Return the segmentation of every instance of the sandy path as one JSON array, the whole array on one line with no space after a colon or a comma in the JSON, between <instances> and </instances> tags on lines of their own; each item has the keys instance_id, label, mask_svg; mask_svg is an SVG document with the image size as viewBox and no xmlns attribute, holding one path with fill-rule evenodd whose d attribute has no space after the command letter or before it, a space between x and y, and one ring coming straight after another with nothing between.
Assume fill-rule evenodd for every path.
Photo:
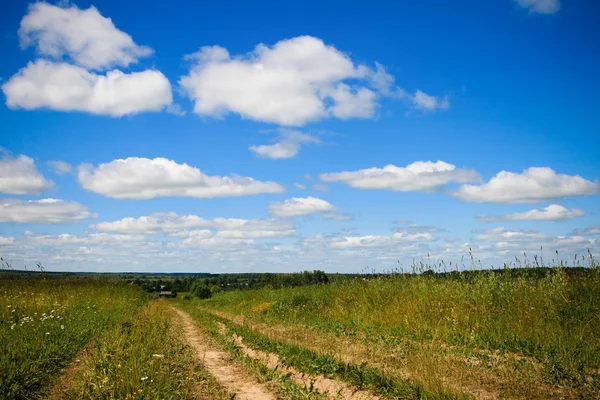
<instances>
[{"instance_id":1,"label":"sandy path","mask_svg":"<svg viewBox=\"0 0 600 400\"><path fill-rule=\"evenodd\" d=\"M249 400L274 400L275 398L267 389L264 385L258 383L251 377L247 373L241 366L231 362L231 358L226 352L218 350L208 345L209 341L205 335L197 328L190 316L186 313L176 308L173 308L182 324L185 338L188 343L196 352L199 360L201 360L211 374L231 393L236 393L236 399Z\"/></svg>"}]
</instances>

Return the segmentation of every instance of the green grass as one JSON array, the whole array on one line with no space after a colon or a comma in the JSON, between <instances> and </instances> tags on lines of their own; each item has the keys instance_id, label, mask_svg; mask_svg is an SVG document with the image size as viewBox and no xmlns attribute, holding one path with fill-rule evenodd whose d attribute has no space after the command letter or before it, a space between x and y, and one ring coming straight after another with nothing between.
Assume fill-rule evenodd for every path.
<instances>
[{"instance_id":1,"label":"green grass","mask_svg":"<svg viewBox=\"0 0 600 400\"><path fill-rule=\"evenodd\" d=\"M440 389L433 391L426 390L418 384L405 380L390 377L383 374L379 371L364 364L360 365L350 365L325 355L316 353L305 348L270 339L242 326L236 325L227 320L210 314L197 307L196 301L189 302L180 301L179 306L187 312L215 337L219 337L216 321L226 325L230 332L240 335L249 346L256 350L278 354L282 363L304 373L315 375L321 375L347 382L359 389L370 391L388 398L405 399L459 399L464 397Z\"/></svg>"},{"instance_id":2,"label":"green grass","mask_svg":"<svg viewBox=\"0 0 600 400\"><path fill-rule=\"evenodd\" d=\"M0 366L0 398L6 399L31 398L48 386L54 376L94 337L105 330L131 320L146 301L146 296L139 288L128 285L121 281L92 279L24 279L22 280L0 280Z\"/></svg>"},{"instance_id":3,"label":"green grass","mask_svg":"<svg viewBox=\"0 0 600 400\"><path fill-rule=\"evenodd\" d=\"M569 269L555 268L540 274L516 274L510 271L440 276L410 276L398 275L371 280L356 280L325 285L274 290L266 289L223 293L201 302L202 306L237 314L268 323L292 326L300 324L318 328L342 336L390 344L408 341L420 343L433 342L457 347L480 358L482 353L491 354L497 350L535 359L541 367L541 382L534 379L530 385L548 384L558 386L567 385L582 395L600 392L600 271L596 268L571 273Z\"/></svg>"},{"instance_id":4,"label":"green grass","mask_svg":"<svg viewBox=\"0 0 600 400\"><path fill-rule=\"evenodd\" d=\"M276 394L278 399L300 399L315 400L327 398L326 396L299 385L293 382L288 375L283 374L276 369L269 369L259 361L248 357L236 346L231 337L227 337L220 333L217 321L224 323L231 329L231 325L226 321L210 314L202 311L196 307L195 301L190 301L178 299L171 302L176 304L179 308L189 313L201 328L205 332L210 335L211 339L216 343L221 346L234 357L242 362L250 375L256 378L258 382L266 384L271 391Z\"/></svg>"},{"instance_id":5,"label":"green grass","mask_svg":"<svg viewBox=\"0 0 600 400\"><path fill-rule=\"evenodd\" d=\"M172 325L172 312L164 300L153 300L132 320L107 332L94 341L89 352L82 358L69 389L63 399L195 399L199 398L214 399L229 399L227 392L216 382L197 360L194 351L180 341L183 335L181 327Z\"/></svg>"}]
</instances>

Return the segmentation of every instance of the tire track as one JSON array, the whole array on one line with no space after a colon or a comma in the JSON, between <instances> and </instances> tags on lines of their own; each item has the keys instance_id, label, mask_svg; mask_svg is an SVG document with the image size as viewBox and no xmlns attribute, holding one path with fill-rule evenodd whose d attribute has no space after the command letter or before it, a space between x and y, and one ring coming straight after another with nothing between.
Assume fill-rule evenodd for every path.
<instances>
[{"instance_id":1,"label":"tire track","mask_svg":"<svg viewBox=\"0 0 600 400\"><path fill-rule=\"evenodd\" d=\"M250 400L275 400L275 398L268 390L265 386L257 382L246 372L242 366L231 362L230 357L227 353L209 345L210 341L197 327L190 316L183 311L173 307L173 310L182 324L185 338L189 345L196 351L198 359L204 364L209 372L230 392L235 395L235 399Z\"/></svg>"}]
</instances>

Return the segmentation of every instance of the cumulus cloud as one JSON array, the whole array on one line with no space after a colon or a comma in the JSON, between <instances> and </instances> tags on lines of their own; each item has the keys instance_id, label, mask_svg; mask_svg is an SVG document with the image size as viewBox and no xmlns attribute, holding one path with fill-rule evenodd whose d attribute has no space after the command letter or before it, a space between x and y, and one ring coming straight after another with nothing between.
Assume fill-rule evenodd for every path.
<instances>
[{"instance_id":1,"label":"cumulus cloud","mask_svg":"<svg viewBox=\"0 0 600 400\"><path fill-rule=\"evenodd\" d=\"M96 217L87 207L79 203L48 198L49 199L33 200L26 201L15 199L0 199L0 222L26 223L45 224L56 224L75 223L81 220Z\"/></svg>"},{"instance_id":2,"label":"cumulus cloud","mask_svg":"<svg viewBox=\"0 0 600 400\"><path fill-rule=\"evenodd\" d=\"M450 102L448 96L439 97L427 94L421 90L416 90L413 95L401 88L395 85L395 78L387 72L384 66L376 62L376 70L370 74L369 78L372 86L382 95L388 97L407 100L411 105L412 109L420 111L424 113L439 110L447 110L450 106Z\"/></svg>"},{"instance_id":3,"label":"cumulus cloud","mask_svg":"<svg viewBox=\"0 0 600 400\"><path fill-rule=\"evenodd\" d=\"M462 200L472 202L519 203L531 203L571 196L596 195L600 190L600 183L596 181L589 181L578 175L557 174L552 168L543 167L531 167L520 173L515 173L504 171L499 173L488 182L481 185L462 185L453 195Z\"/></svg>"},{"instance_id":4,"label":"cumulus cloud","mask_svg":"<svg viewBox=\"0 0 600 400\"><path fill-rule=\"evenodd\" d=\"M283 202L272 202L269 206L269 212L272 216L277 217L286 218L307 215L322 212L327 212L336 211L337 207L324 200L313 197L307 197L305 198L293 198L286 200Z\"/></svg>"},{"instance_id":5,"label":"cumulus cloud","mask_svg":"<svg viewBox=\"0 0 600 400\"><path fill-rule=\"evenodd\" d=\"M330 238L325 242L327 246L336 249L363 248L376 247L390 247L401 246L405 244L431 242L439 240L429 232L397 232L391 235L382 235L342 236Z\"/></svg>"},{"instance_id":6,"label":"cumulus cloud","mask_svg":"<svg viewBox=\"0 0 600 400\"><path fill-rule=\"evenodd\" d=\"M198 238L199 234L203 238L217 237L235 239L250 239L288 237L296 234L294 225L291 221L267 219L255 219L217 218L208 220L195 215L180 215L176 213L157 213L137 218L128 217L117 221L100 223L92 226L93 230L133 235L165 234L171 236L190 238Z\"/></svg>"},{"instance_id":7,"label":"cumulus cloud","mask_svg":"<svg viewBox=\"0 0 600 400\"><path fill-rule=\"evenodd\" d=\"M480 232L474 237L474 240L484 242L491 242L491 246L488 250L499 254L516 254L526 252L536 254L547 250L551 252L559 251L573 253L587 252L587 249L598 247L594 239L588 239L580 235L556 236L533 230L509 229L502 227L498 227Z\"/></svg>"},{"instance_id":8,"label":"cumulus cloud","mask_svg":"<svg viewBox=\"0 0 600 400\"><path fill-rule=\"evenodd\" d=\"M578 229L573 232L574 235L580 235L584 236L593 235L600 235L600 225L593 225L583 229Z\"/></svg>"},{"instance_id":9,"label":"cumulus cloud","mask_svg":"<svg viewBox=\"0 0 600 400\"><path fill-rule=\"evenodd\" d=\"M525 221L529 220L538 221L561 221L583 216L586 214L583 210L574 208L570 210L560 205L552 204L545 208L535 209L521 213L516 213L499 216L493 216L485 215L477 216L478 220L486 222L509 221Z\"/></svg>"},{"instance_id":10,"label":"cumulus cloud","mask_svg":"<svg viewBox=\"0 0 600 400\"><path fill-rule=\"evenodd\" d=\"M132 244L140 244L147 243L147 239L143 236L127 235L116 235L104 233L94 233L87 235L74 235L70 234L48 235L42 235L33 233L29 233L21 242L28 245L61 247L76 246L104 245L109 244L115 245L131 243Z\"/></svg>"},{"instance_id":11,"label":"cumulus cloud","mask_svg":"<svg viewBox=\"0 0 600 400\"><path fill-rule=\"evenodd\" d=\"M4 245L8 245L13 244L14 240L14 237L10 237L0 236L0 246Z\"/></svg>"},{"instance_id":12,"label":"cumulus cloud","mask_svg":"<svg viewBox=\"0 0 600 400\"><path fill-rule=\"evenodd\" d=\"M45 179L38 170L33 159L24 155L20 155L16 157L12 157L8 151L0 148L0 193L20 195L37 195L53 186L52 182Z\"/></svg>"},{"instance_id":13,"label":"cumulus cloud","mask_svg":"<svg viewBox=\"0 0 600 400\"><path fill-rule=\"evenodd\" d=\"M61 7L42 2L30 4L27 15L22 19L18 33L20 41L22 47L34 46L39 54L60 60L65 57L71 60L76 64L89 69L102 69L117 66L125 67L137 62L139 58L151 55L154 51L149 47L137 45L128 34L116 28L112 20L101 15L95 7L82 10L73 5L69 7Z\"/></svg>"},{"instance_id":14,"label":"cumulus cloud","mask_svg":"<svg viewBox=\"0 0 600 400\"><path fill-rule=\"evenodd\" d=\"M268 145L254 145L249 147L250 150L260 157L272 159L283 159L295 157L298 153L304 144L315 143L320 143L320 139L314 136L297 131L286 129L280 129L280 133L275 143Z\"/></svg>"},{"instance_id":15,"label":"cumulus cloud","mask_svg":"<svg viewBox=\"0 0 600 400\"><path fill-rule=\"evenodd\" d=\"M169 80L158 70L149 70L125 74L117 70L112 70L103 75L92 73L83 68L65 63L57 63L40 59L30 63L1 86L6 98L6 105L11 108L20 108L29 110L43 108L62 111L78 111L117 117L144 112L159 111L172 103L172 95Z\"/></svg>"},{"instance_id":16,"label":"cumulus cloud","mask_svg":"<svg viewBox=\"0 0 600 400\"><path fill-rule=\"evenodd\" d=\"M343 119L354 118L368 118L372 116L377 105L377 95L366 86L374 71L363 65L357 65L345 54L320 39L307 35L279 41L271 47L261 43L249 54L232 57L226 49L218 46L204 47L186 58L192 62L190 73L180 79L180 83L194 102L194 113L204 116L221 117L229 113L235 113L245 118L284 125L297 126L332 116Z\"/></svg>"},{"instance_id":17,"label":"cumulus cloud","mask_svg":"<svg viewBox=\"0 0 600 400\"><path fill-rule=\"evenodd\" d=\"M197 168L185 164L179 164L174 161L163 158L148 159L131 157L126 159L118 159L95 167L90 164L83 164L78 167L78 180L84 189L117 199L151 199L157 197L185 197L208 198L251 195L284 192L284 187L274 182L267 182L259 181L249 177L235 176L210 176L205 174Z\"/></svg>"},{"instance_id":18,"label":"cumulus cloud","mask_svg":"<svg viewBox=\"0 0 600 400\"><path fill-rule=\"evenodd\" d=\"M69 164L63 161L58 160L56 161L48 161L48 166L53 169L54 173L58 175L64 175L68 173L72 170L72 166Z\"/></svg>"},{"instance_id":19,"label":"cumulus cloud","mask_svg":"<svg viewBox=\"0 0 600 400\"><path fill-rule=\"evenodd\" d=\"M447 96L440 98L433 96L427 94L420 90L417 90L414 95L409 98L413 104L413 108L425 112L438 110L447 110L450 106L449 100Z\"/></svg>"},{"instance_id":20,"label":"cumulus cloud","mask_svg":"<svg viewBox=\"0 0 600 400\"><path fill-rule=\"evenodd\" d=\"M550 14L554 14L560 10L561 5L559 0L516 0L517 4L522 7L528 9L530 13Z\"/></svg>"},{"instance_id":21,"label":"cumulus cloud","mask_svg":"<svg viewBox=\"0 0 600 400\"><path fill-rule=\"evenodd\" d=\"M531 231L516 229L507 229L504 227L496 227L498 228L487 229L480 232L474 237L475 240L480 241L505 243L508 242L545 242L551 239L551 235L546 234L531 230Z\"/></svg>"},{"instance_id":22,"label":"cumulus cloud","mask_svg":"<svg viewBox=\"0 0 600 400\"><path fill-rule=\"evenodd\" d=\"M365 189L376 189L400 191L404 192L411 191L431 192L437 190L450 183L480 182L480 176L475 170L458 168L454 165L441 161L434 162L430 161L419 161L404 167L398 167L394 165L388 165L383 168L372 168L355 171L347 171L336 173L324 173L319 175L320 179L327 182L342 182L356 188Z\"/></svg>"},{"instance_id":23,"label":"cumulus cloud","mask_svg":"<svg viewBox=\"0 0 600 400\"><path fill-rule=\"evenodd\" d=\"M109 222L102 222L91 226L92 229L101 231L128 234L142 235L159 233L172 234L186 230L204 228L210 226L210 221L195 215L185 215L181 216L175 213L159 213L146 216L142 216L138 218L127 217L117 221Z\"/></svg>"}]
</instances>

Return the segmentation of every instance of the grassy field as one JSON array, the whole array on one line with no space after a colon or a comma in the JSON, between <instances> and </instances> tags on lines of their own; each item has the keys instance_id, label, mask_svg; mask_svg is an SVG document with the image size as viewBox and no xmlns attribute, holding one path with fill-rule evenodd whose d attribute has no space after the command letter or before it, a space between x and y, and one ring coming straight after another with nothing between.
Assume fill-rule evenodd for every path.
<instances>
[{"instance_id":1,"label":"grassy field","mask_svg":"<svg viewBox=\"0 0 600 400\"><path fill-rule=\"evenodd\" d=\"M170 308L161 300L152 300L138 287L121 280L97 278L61 278L45 279L37 278L0 280L0 395L1 399L32 399L36 398L69 399L209 399L230 398L203 368L189 348L180 340L181 328L171 323Z\"/></svg>"},{"instance_id":2,"label":"grassy field","mask_svg":"<svg viewBox=\"0 0 600 400\"><path fill-rule=\"evenodd\" d=\"M354 363L377 366L383 376L408 380L437 395L432 397L443 397L446 389L458 394L470 394L478 397L549 398L597 398L600 391L600 272L597 268L573 270L557 268L518 274L508 271L421 276L398 275L371 280L358 279L334 284L282 289L266 289L221 293L210 299L197 302L199 307L244 317L236 322L244 328L282 345L291 345L340 360L351 352Z\"/></svg>"},{"instance_id":3,"label":"grassy field","mask_svg":"<svg viewBox=\"0 0 600 400\"><path fill-rule=\"evenodd\" d=\"M532 268L497 271L382 275L374 277L356 277L296 287L222 291L204 300L181 294L177 299L157 299L129 280L99 277L21 276L15 279L3 274L0 282L0 399L229 399L233 394L189 344L189 322L185 330L173 307L183 311L208 340L203 346L229 354L221 361L245 369L247 378L268 388L276 399L321 399L328 395L312 383L331 381L335 385L371 394L369 398L410 399L548 399L598 399L600 391L600 269L594 268ZM250 357L247 349L263 354L263 359Z\"/></svg>"},{"instance_id":4,"label":"grassy field","mask_svg":"<svg viewBox=\"0 0 600 400\"><path fill-rule=\"evenodd\" d=\"M23 280L4 280L0 281L0 359L0 398L28 398L48 385L52 376L56 374L93 338L102 331L132 319L145 302L145 295L138 288L127 285L123 282L99 280L27 279Z\"/></svg>"}]
</instances>

